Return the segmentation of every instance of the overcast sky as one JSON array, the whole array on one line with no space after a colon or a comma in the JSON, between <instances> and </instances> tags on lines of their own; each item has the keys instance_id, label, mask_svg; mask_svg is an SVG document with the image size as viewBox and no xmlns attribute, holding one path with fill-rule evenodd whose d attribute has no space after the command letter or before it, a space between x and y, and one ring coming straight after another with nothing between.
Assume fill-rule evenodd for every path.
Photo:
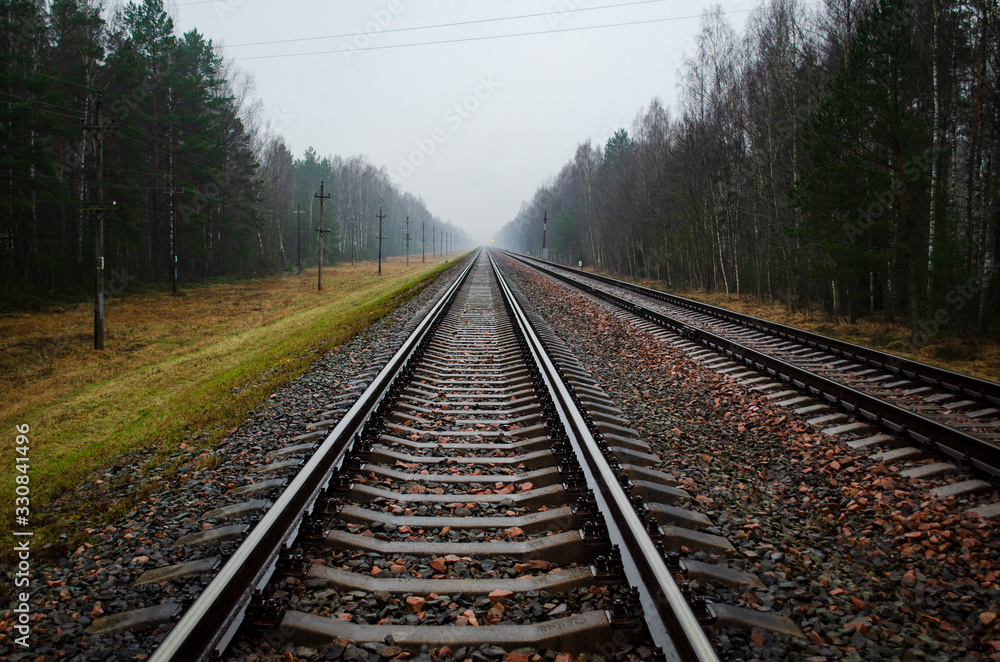
<instances>
[{"instance_id":1,"label":"overcast sky","mask_svg":"<svg viewBox=\"0 0 1000 662\"><path fill-rule=\"evenodd\" d=\"M755 0L670 0L646 1L550 0L489 2L476 0L325 0L181 0L167 4L179 33L196 28L255 79L255 95L263 104L264 116L298 159L310 145L322 156L365 154L376 166L385 166L398 187L423 198L432 214L456 224L484 243L519 211L521 206L572 157L578 144L589 139L602 144L617 128L630 128L635 115L656 95L675 110L677 75L685 54L691 54L704 10L720 4L739 33Z\"/></svg>"}]
</instances>

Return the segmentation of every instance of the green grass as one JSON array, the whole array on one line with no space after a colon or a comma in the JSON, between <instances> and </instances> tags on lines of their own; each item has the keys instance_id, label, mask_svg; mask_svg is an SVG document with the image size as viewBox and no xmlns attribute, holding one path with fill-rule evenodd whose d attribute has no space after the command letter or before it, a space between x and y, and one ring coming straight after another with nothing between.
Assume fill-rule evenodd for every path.
<instances>
[{"instance_id":1,"label":"green grass","mask_svg":"<svg viewBox=\"0 0 1000 662\"><path fill-rule=\"evenodd\" d=\"M332 275L323 294L291 275L248 285L225 285L225 295L240 304L228 318L218 322L219 302L197 302L213 290L212 285L170 302L173 318L183 318L179 327L151 301L135 308L148 311L148 318L131 320L147 336L155 336L141 348L96 354L86 348L71 348L55 358L50 369L32 374L22 393L10 386L0 421L10 431L17 422L31 424L31 528L35 531L34 549L47 545L50 555L63 553L86 538L84 525L105 523L129 511L153 487L141 476L128 476L135 488L133 497L117 503L76 499L74 487L89 481L94 472L116 464L126 454L138 448L156 449L145 469L161 466L160 477L175 473L185 460L163 464L182 441L193 448L191 459L210 467L221 459L210 450L279 387L297 378L321 355L337 347L421 291L452 263L387 271L380 279L344 270L342 283ZM0 527L12 530L14 483L10 472L2 473L11 479L0 482ZM10 467L14 433L4 448ZM264 300L253 303L253 314L244 311L247 298ZM177 305L190 306L189 313L175 311ZM59 512L45 507L58 500ZM270 306L262 318L261 306Z\"/></svg>"}]
</instances>

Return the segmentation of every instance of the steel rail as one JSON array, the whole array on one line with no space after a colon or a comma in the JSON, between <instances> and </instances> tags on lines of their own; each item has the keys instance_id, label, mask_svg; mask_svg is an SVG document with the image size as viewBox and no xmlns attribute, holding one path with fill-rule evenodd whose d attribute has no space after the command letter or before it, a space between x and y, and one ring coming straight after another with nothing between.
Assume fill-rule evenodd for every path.
<instances>
[{"instance_id":1,"label":"steel rail","mask_svg":"<svg viewBox=\"0 0 1000 662\"><path fill-rule=\"evenodd\" d=\"M880 369L913 380L1000 405L1000 383L990 381L922 363L851 343L718 307L605 276L537 259L506 252L510 256L523 262L545 264L590 279L602 282L699 313L705 313L736 324L775 335L783 339L793 341Z\"/></svg>"},{"instance_id":2,"label":"steel rail","mask_svg":"<svg viewBox=\"0 0 1000 662\"><path fill-rule=\"evenodd\" d=\"M294 537L303 517L329 479L332 471L341 464L346 453L360 437L367 422L397 378L407 366L413 354L448 309L475 262L474 255L469 263L431 309L360 397L331 432L202 593L187 611L150 658L150 662L194 662L220 655L241 619L254 589L266 582L284 545Z\"/></svg>"},{"instance_id":3,"label":"steel rail","mask_svg":"<svg viewBox=\"0 0 1000 662\"><path fill-rule=\"evenodd\" d=\"M630 502L629 496L620 485L574 401L572 393L562 378L491 254L490 259L500 287L517 326L523 335L539 370L550 391L553 401L581 463L589 485L602 508L612 519L607 522L613 539L619 539L626 572L642 596L646 620L655 643L661 647L668 659L684 662L717 662L718 658L699 622L684 598L661 554Z\"/></svg>"},{"instance_id":4,"label":"steel rail","mask_svg":"<svg viewBox=\"0 0 1000 662\"><path fill-rule=\"evenodd\" d=\"M820 397L852 414L859 416L911 439L925 447L935 447L943 453L962 461L994 478L1000 476L1000 447L957 429L848 386L737 343L705 330L697 328L652 309L605 292L553 270L529 263L533 267L590 294L667 328L681 336L710 348L744 364Z\"/></svg>"}]
</instances>

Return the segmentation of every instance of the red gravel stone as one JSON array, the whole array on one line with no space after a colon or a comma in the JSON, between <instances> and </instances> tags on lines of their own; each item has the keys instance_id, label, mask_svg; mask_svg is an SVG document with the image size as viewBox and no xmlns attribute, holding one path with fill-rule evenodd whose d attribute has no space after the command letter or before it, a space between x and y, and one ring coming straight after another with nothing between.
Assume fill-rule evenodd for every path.
<instances>
[{"instance_id":1,"label":"red gravel stone","mask_svg":"<svg viewBox=\"0 0 1000 662\"><path fill-rule=\"evenodd\" d=\"M423 611L426 603L426 601L423 597L415 596L410 596L406 598L406 603L407 607L411 612L416 613Z\"/></svg>"},{"instance_id":2,"label":"red gravel stone","mask_svg":"<svg viewBox=\"0 0 1000 662\"><path fill-rule=\"evenodd\" d=\"M513 593L512 591L504 589L496 589L488 594L489 599L494 603L500 602L502 600L509 598Z\"/></svg>"}]
</instances>

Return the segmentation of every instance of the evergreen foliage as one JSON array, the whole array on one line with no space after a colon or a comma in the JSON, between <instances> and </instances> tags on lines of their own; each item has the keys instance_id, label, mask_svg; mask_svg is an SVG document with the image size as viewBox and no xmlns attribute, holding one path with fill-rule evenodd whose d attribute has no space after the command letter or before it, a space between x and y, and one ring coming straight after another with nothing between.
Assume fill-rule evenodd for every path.
<instances>
[{"instance_id":1,"label":"evergreen foliage","mask_svg":"<svg viewBox=\"0 0 1000 662\"><path fill-rule=\"evenodd\" d=\"M334 197L326 202L324 226L335 231L325 237L324 259L373 258L377 252L378 206L386 211L384 255L401 255L405 249L405 218L427 225L429 254L431 226L459 235L460 231L431 215L421 200L394 187L384 169L374 167L364 156L320 158L312 148L295 161L282 139L260 123L260 107L250 96L251 81L224 59L220 50L196 30L178 36L162 0L132 0L103 19L99 9L85 0L0 0L0 281L0 303L16 305L54 295L64 299L90 295L94 264L95 146L95 132L81 129L95 124L96 98L102 97L104 118L116 121L104 134L104 198L115 209L105 214L105 272L113 283L170 282L172 245L182 281L223 276L252 276L296 267L298 256L296 204L302 205L302 263L306 267L316 265L317 194L321 180Z\"/></svg>"},{"instance_id":2,"label":"evergreen foliage","mask_svg":"<svg viewBox=\"0 0 1000 662\"><path fill-rule=\"evenodd\" d=\"M638 114L629 133L619 130L603 146L581 145L575 156L496 237L499 245L539 255L542 214L558 219L567 213L578 219L574 236L559 241L578 249L586 264L635 278L653 277L672 285L783 300L791 307L818 302L832 315L849 317L878 314L906 319L917 334L947 330L988 334L1000 327L1000 284L997 280L1000 134L1000 13L994 0L827 0L815 9L798 0L766 0L753 13L740 40L719 11L707 12L690 56L684 61L678 114L673 119L657 98ZM576 261L575 255L559 251L559 258Z\"/></svg>"}]
</instances>

